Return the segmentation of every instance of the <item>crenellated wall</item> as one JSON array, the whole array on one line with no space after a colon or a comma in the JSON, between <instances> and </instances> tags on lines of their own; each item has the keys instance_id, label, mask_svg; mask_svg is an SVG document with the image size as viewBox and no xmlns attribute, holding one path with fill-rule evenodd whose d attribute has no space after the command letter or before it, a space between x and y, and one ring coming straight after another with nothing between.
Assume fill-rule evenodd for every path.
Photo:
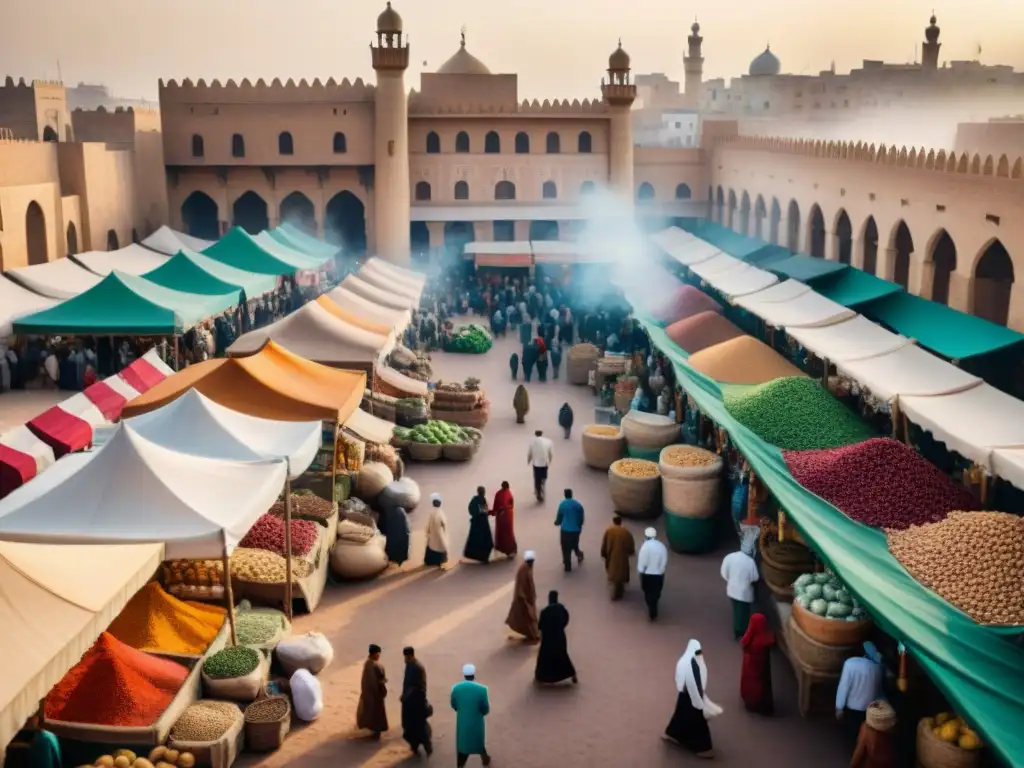
<instances>
[{"instance_id":1,"label":"crenellated wall","mask_svg":"<svg viewBox=\"0 0 1024 768\"><path fill-rule=\"evenodd\" d=\"M8 75L0 89L0 127L9 130L15 138L30 140L49 140L70 141L73 137L67 102L66 90L63 83L39 80L28 83L22 78L16 82Z\"/></svg>"}]
</instances>

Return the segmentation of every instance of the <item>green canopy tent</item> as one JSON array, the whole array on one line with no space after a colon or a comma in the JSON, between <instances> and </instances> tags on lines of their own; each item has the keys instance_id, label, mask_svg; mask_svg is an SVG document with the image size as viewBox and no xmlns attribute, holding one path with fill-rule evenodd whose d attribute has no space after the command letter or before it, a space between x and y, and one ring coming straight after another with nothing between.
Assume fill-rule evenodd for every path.
<instances>
[{"instance_id":1,"label":"green canopy tent","mask_svg":"<svg viewBox=\"0 0 1024 768\"><path fill-rule=\"evenodd\" d=\"M165 263L142 276L153 283L175 291L206 295L215 295L244 291L247 298L254 298L274 290L278 281L275 276L249 272L226 265L207 256L187 249L182 249Z\"/></svg>"},{"instance_id":2,"label":"green canopy tent","mask_svg":"<svg viewBox=\"0 0 1024 768\"><path fill-rule=\"evenodd\" d=\"M142 277L114 271L92 288L51 308L21 318L13 324L15 332L48 335L175 335L238 304L238 291L209 295L181 292L157 285Z\"/></svg>"},{"instance_id":3,"label":"green canopy tent","mask_svg":"<svg viewBox=\"0 0 1024 768\"><path fill-rule=\"evenodd\" d=\"M286 223L269 231L269 235L282 244L299 251L310 256L328 258L334 257L340 251L339 247L313 237L291 224Z\"/></svg>"},{"instance_id":4,"label":"green canopy tent","mask_svg":"<svg viewBox=\"0 0 1024 768\"><path fill-rule=\"evenodd\" d=\"M235 227L217 242L203 251L203 254L216 261L239 270L266 275L291 275L298 271L316 269L324 262L323 258L306 257L294 252L271 253L254 240L251 236L239 227Z\"/></svg>"},{"instance_id":5,"label":"green canopy tent","mask_svg":"<svg viewBox=\"0 0 1024 768\"><path fill-rule=\"evenodd\" d=\"M841 305L852 308L898 293L903 290L900 286L854 267L851 267L843 271L814 280L812 286L820 294Z\"/></svg>"},{"instance_id":6,"label":"green canopy tent","mask_svg":"<svg viewBox=\"0 0 1024 768\"><path fill-rule=\"evenodd\" d=\"M782 277L797 280L801 282L808 283L820 278L839 273L849 269L848 265L837 262L799 254L793 254L789 258L773 262L764 268L776 273Z\"/></svg>"}]
</instances>

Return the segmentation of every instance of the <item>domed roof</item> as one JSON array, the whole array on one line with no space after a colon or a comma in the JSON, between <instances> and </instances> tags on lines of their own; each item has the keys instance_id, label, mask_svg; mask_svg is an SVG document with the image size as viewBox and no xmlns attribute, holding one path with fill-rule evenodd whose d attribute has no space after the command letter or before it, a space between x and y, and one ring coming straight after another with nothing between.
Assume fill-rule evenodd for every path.
<instances>
[{"instance_id":1,"label":"domed roof","mask_svg":"<svg viewBox=\"0 0 1024 768\"><path fill-rule=\"evenodd\" d=\"M696 20L691 27L691 32L695 35L699 34L700 30L700 26L698 22Z\"/></svg>"},{"instance_id":2,"label":"domed roof","mask_svg":"<svg viewBox=\"0 0 1024 768\"><path fill-rule=\"evenodd\" d=\"M629 55L623 48L620 40L617 49L611 55L609 59L608 70L615 71L629 70L631 62Z\"/></svg>"},{"instance_id":3,"label":"domed roof","mask_svg":"<svg viewBox=\"0 0 1024 768\"><path fill-rule=\"evenodd\" d=\"M781 61L771 51L769 45L765 50L752 61L749 68L749 75L754 76L774 76L780 74L781 68Z\"/></svg>"},{"instance_id":4,"label":"domed roof","mask_svg":"<svg viewBox=\"0 0 1024 768\"><path fill-rule=\"evenodd\" d=\"M377 32L382 33L401 33L403 28L403 22L401 16L392 7L391 2L387 2L385 10L378 16L377 23Z\"/></svg>"},{"instance_id":5,"label":"domed roof","mask_svg":"<svg viewBox=\"0 0 1024 768\"><path fill-rule=\"evenodd\" d=\"M929 23L929 27L926 28L925 32L926 40L931 43L937 42L940 34L940 28L936 25L937 20L934 14L930 18Z\"/></svg>"},{"instance_id":6,"label":"domed roof","mask_svg":"<svg viewBox=\"0 0 1024 768\"><path fill-rule=\"evenodd\" d=\"M466 50L465 38L463 37L458 51L452 56L437 70L437 74L482 75L490 75L491 73L487 66L481 61Z\"/></svg>"}]
</instances>

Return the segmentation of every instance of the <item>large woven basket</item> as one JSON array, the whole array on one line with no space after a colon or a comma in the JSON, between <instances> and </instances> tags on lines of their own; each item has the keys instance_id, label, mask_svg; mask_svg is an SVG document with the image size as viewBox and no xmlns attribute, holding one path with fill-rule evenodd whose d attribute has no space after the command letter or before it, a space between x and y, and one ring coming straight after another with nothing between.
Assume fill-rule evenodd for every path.
<instances>
[{"instance_id":1,"label":"large woven basket","mask_svg":"<svg viewBox=\"0 0 1024 768\"><path fill-rule=\"evenodd\" d=\"M705 449L695 446L676 443L672 445L666 446L659 451L659 470L663 478L693 480L722 475L724 464L721 456ZM683 465L673 464L666 461L666 454L670 449L682 450L711 463L696 465Z\"/></svg>"},{"instance_id":2,"label":"large woven basket","mask_svg":"<svg viewBox=\"0 0 1024 768\"><path fill-rule=\"evenodd\" d=\"M884 700L881 700L870 703L866 711L866 723L872 728L877 731L883 732L891 730L897 725L898 718L894 709L891 704Z\"/></svg>"},{"instance_id":3,"label":"large woven basket","mask_svg":"<svg viewBox=\"0 0 1024 768\"><path fill-rule=\"evenodd\" d=\"M591 468L606 470L616 461L622 458L625 448L625 440L620 431L615 435L608 436L589 433L584 429L581 439L582 450L585 464Z\"/></svg>"},{"instance_id":4,"label":"large woven basket","mask_svg":"<svg viewBox=\"0 0 1024 768\"><path fill-rule=\"evenodd\" d=\"M832 675L840 675L845 660L861 653L861 646L855 645L827 645L810 638L790 615L785 627L786 639L790 654L797 659L806 667L819 672Z\"/></svg>"},{"instance_id":5,"label":"large woven basket","mask_svg":"<svg viewBox=\"0 0 1024 768\"><path fill-rule=\"evenodd\" d=\"M772 548L763 542L760 549L761 555L761 574L766 584L778 600L785 602L793 602L793 583L801 574L812 571L814 567L814 557L810 550L807 551L807 560L794 563L783 563L776 560L772 557Z\"/></svg>"},{"instance_id":6,"label":"large woven basket","mask_svg":"<svg viewBox=\"0 0 1024 768\"><path fill-rule=\"evenodd\" d=\"M458 403L464 405L475 405L482 397L481 391L461 391L455 392L439 389L435 389L433 397L433 401L435 405L441 408L449 408L451 403Z\"/></svg>"},{"instance_id":7,"label":"large woven basket","mask_svg":"<svg viewBox=\"0 0 1024 768\"><path fill-rule=\"evenodd\" d=\"M664 416L631 410L623 418L621 422L623 432L630 447L660 450L679 441L680 437L680 427L675 421Z\"/></svg>"},{"instance_id":8,"label":"large woven basket","mask_svg":"<svg viewBox=\"0 0 1024 768\"><path fill-rule=\"evenodd\" d=\"M251 721L246 715L245 724L245 743L247 750L255 752L274 752L282 746L290 730L292 710L290 701L287 696L265 697L283 699L288 706L284 715L279 719L272 721ZM264 700L262 696L258 701Z\"/></svg>"},{"instance_id":9,"label":"large woven basket","mask_svg":"<svg viewBox=\"0 0 1024 768\"><path fill-rule=\"evenodd\" d=\"M443 447L441 444L416 442L410 442L408 449L409 454L412 459L416 461L435 461L441 459L443 452Z\"/></svg>"},{"instance_id":10,"label":"large woven basket","mask_svg":"<svg viewBox=\"0 0 1024 768\"><path fill-rule=\"evenodd\" d=\"M934 735L928 723L929 718L925 718L920 721L917 729L916 750L918 763L923 768L974 768L981 764L981 750L964 750L953 744L943 741Z\"/></svg>"},{"instance_id":11,"label":"large woven basket","mask_svg":"<svg viewBox=\"0 0 1024 768\"><path fill-rule=\"evenodd\" d=\"M721 498L721 477L712 476L693 480L662 477L663 506L665 510L681 517L694 518L710 518L718 511Z\"/></svg>"},{"instance_id":12,"label":"large woven basket","mask_svg":"<svg viewBox=\"0 0 1024 768\"><path fill-rule=\"evenodd\" d=\"M570 384L577 385L588 385L590 370L597 370L597 362L600 352L594 345L584 343L572 346L566 356L566 376Z\"/></svg>"},{"instance_id":13,"label":"large woven basket","mask_svg":"<svg viewBox=\"0 0 1024 768\"><path fill-rule=\"evenodd\" d=\"M645 518L656 517L660 512L661 477L657 475L645 478L633 478L625 476L616 471L619 462L615 461L609 468L609 489L615 511L626 517Z\"/></svg>"},{"instance_id":14,"label":"large woven basket","mask_svg":"<svg viewBox=\"0 0 1024 768\"><path fill-rule=\"evenodd\" d=\"M442 456L449 461L462 462L470 461L477 449L477 443L472 442L453 444L446 444L442 446Z\"/></svg>"},{"instance_id":15,"label":"large woven basket","mask_svg":"<svg viewBox=\"0 0 1024 768\"><path fill-rule=\"evenodd\" d=\"M794 602L792 606L792 617L801 630L811 639L825 645L842 646L858 645L868 638L872 628L872 621L868 619L852 622L821 617L816 615Z\"/></svg>"}]
</instances>

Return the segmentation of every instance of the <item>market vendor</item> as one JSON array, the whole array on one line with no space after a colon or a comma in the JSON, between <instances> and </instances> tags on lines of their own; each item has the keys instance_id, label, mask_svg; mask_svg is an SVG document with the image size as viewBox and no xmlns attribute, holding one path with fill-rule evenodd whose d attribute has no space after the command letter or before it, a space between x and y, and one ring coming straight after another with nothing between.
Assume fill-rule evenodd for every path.
<instances>
[{"instance_id":1,"label":"market vendor","mask_svg":"<svg viewBox=\"0 0 1024 768\"><path fill-rule=\"evenodd\" d=\"M883 688L885 675L882 657L874 643L867 641L863 644L864 656L847 659L843 666L838 686L835 706L836 718L842 722L854 739L859 733L861 725L865 722L868 706L873 702L886 699Z\"/></svg>"}]
</instances>

